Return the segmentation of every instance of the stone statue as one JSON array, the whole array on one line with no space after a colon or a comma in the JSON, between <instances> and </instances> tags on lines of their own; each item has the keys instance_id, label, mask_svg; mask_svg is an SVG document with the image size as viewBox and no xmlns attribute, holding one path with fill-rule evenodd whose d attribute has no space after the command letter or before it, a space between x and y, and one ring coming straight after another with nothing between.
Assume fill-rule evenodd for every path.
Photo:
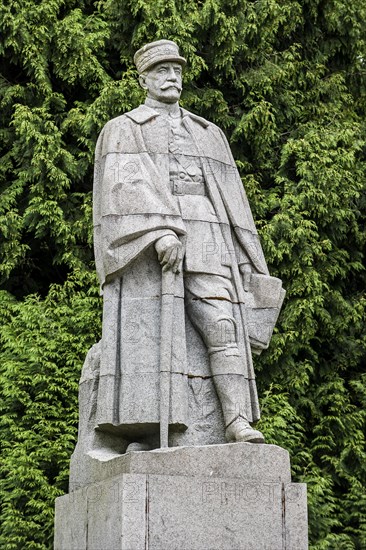
<instances>
[{"instance_id":1,"label":"stone statue","mask_svg":"<svg viewBox=\"0 0 366 550\"><path fill-rule=\"evenodd\" d=\"M308 549L306 485L291 482L289 452L275 445L263 445L263 434L251 425L260 416L251 354L267 348L285 294L280 280L269 275L242 183L225 137L218 127L178 106L182 87L182 69L186 62L173 41L161 40L145 45L134 55L141 86L148 92L145 104L106 123L96 146L94 197L95 257L103 298L102 338L87 354L79 386L79 438L70 463L70 494L56 498L54 550L129 549L211 548Z\"/></svg>"},{"instance_id":2,"label":"stone statue","mask_svg":"<svg viewBox=\"0 0 366 550\"><path fill-rule=\"evenodd\" d=\"M89 449L105 446L120 452L172 446L233 442L264 443L263 435L251 426L260 416L251 352L259 353L268 346L285 294L280 280L269 275L246 195L226 138L217 126L179 106L182 84L182 70L186 63L175 42L160 40L144 46L134 54L140 83L148 95L143 105L108 122L101 133L96 146L94 196L95 257L104 300L102 341L89 352L80 384L80 422L79 437Z\"/></svg>"}]
</instances>

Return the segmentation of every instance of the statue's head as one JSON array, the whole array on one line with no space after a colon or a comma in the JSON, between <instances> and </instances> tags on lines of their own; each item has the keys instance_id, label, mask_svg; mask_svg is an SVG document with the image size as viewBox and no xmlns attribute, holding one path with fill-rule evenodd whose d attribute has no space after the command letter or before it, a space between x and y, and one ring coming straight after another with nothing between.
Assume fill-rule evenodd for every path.
<instances>
[{"instance_id":1,"label":"statue's head","mask_svg":"<svg viewBox=\"0 0 366 550\"><path fill-rule=\"evenodd\" d=\"M186 64L186 60L180 56L178 47L175 42L167 40L160 40L147 44L136 52L134 59L139 75L139 82L143 89L147 90L148 97L166 103L174 103L179 100L182 89L182 69Z\"/></svg>"}]
</instances>

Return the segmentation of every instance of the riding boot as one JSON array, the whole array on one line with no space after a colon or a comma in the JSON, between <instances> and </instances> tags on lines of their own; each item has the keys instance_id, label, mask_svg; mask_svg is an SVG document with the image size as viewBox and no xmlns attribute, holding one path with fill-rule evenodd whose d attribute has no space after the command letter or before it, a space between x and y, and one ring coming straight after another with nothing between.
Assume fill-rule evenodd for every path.
<instances>
[{"instance_id":1,"label":"riding boot","mask_svg":"<svg viewBox=\"0 0 366 550\"><path fill-rule=\"evenodd\" d=\"M228 442L243 442L264 443L264 438L261 432L252 428L249 423L248 419L246 397L246 386L247 382L242 372L241 357L235 354L227 355L227 350L223 350L211 354L210 360L214 383L222 409L226 430L225 435Z\"/></svg>"}]
</instances>

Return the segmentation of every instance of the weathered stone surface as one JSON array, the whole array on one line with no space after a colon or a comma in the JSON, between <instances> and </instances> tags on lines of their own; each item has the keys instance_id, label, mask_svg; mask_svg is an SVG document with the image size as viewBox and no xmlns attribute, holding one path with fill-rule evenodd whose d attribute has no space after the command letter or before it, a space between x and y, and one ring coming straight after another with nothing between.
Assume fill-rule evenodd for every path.
<instances>
[{"instance_id":1,"label":"weathered stone surface","mask_svg":"<svg viewBox=\"0 0 366 550\"><path fill-rule=\"evenodd\" d=\"M88 527L87 498L87 489L76 491L56 499L55 506L55 550L87 549L87 531Z\"/></svg>"},{"instance_id":2,"label":"weathered stone surface","mask_svg":"<svg viewBox=\"0 0 366 550\"><path fill-rule=\"evenodd\" d=\"M73 474L70 480L70 491L74 490L94 482L108 479L122 473L137 474L177 475L190 477L194 476L225 477L258 483L263 482L276 483L280 482L287 483L291 482L289 456L287 451L275 445L260 445L248 443L182 447L174 447L150 451L130 452L121 456L117 454L104 454L99 449L88 455L87 469L79 470L73 469Z\"/></svg>"},{"instance_id":3,"label":"weathered stone surface","mask_svg":"<svg viewBox=\"0 0 366 550\"><path fill-rule=\"evenodd\" d=\"M282 487L281 483L257 484L223 478L212 479L208 478L187 479L176 476L148 476L148 485L149 519L148 540L149 548L156 550L166 549L179 550L183 547L190 550L215 549L225 550L234 549L253 549L283 550L282 537Z\"/></svg>"},{"instance_id":4,"label":"weathered stone surface","mask_svg":"<svg viewBox=\"0 0 366 550\"><path fill-rule=\"evenodd\" d=\"M285 484L284 491L284 503L285 531L284 535L285 539L285 547L295 550L307 550L308 528L307 501L307 491L306 484L298 483Z\"/></svg>"},{"instance_id":5,"label":"weathered stone surface","mask_svg":"<svg viewBox=\"0 0 366 550\"><path fill-rule=\"evenodd\" d=\"M173 549L198 550L249 550L307 550L306 507L306 487L302 484L291 483L289 457L286 451L276 446L238 443L234 444L169 449L156 451L130 453L105 462L104 467L93 474L102 480L72 492L57 500L55 550L116 550L121 548L131 550L169 550ZM65 527L72 535L65 538L64 531Z\"/></svg>"}]
</instances>

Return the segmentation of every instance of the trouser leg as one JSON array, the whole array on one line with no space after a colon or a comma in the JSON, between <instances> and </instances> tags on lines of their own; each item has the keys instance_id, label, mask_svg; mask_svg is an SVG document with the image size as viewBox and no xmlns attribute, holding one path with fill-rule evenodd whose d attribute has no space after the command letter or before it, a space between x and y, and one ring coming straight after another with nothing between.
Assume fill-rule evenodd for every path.
<instances>
[{"instance_id":1,"label":"trouser leg","mask_svg":"<svg viewBox=\"0 0 366 550\"><path fill-rule=\"evenodd\" d=\"M246 371L245 359L239 351L237 329L232 306L230 288L230 282L222 277L205 275L204 284L191 276L186 284L185 294L186 298L186 309L192 323L198 331L207 347L212 375L216 390L222 409L226 431L226 437L228 441L242 441L263 442L264 438L260 432L251 428L249 421L251 417L251 406L248 380L245 375ZM205 295L201 296L204 289Z\"/></svg>"}]
</instances>

